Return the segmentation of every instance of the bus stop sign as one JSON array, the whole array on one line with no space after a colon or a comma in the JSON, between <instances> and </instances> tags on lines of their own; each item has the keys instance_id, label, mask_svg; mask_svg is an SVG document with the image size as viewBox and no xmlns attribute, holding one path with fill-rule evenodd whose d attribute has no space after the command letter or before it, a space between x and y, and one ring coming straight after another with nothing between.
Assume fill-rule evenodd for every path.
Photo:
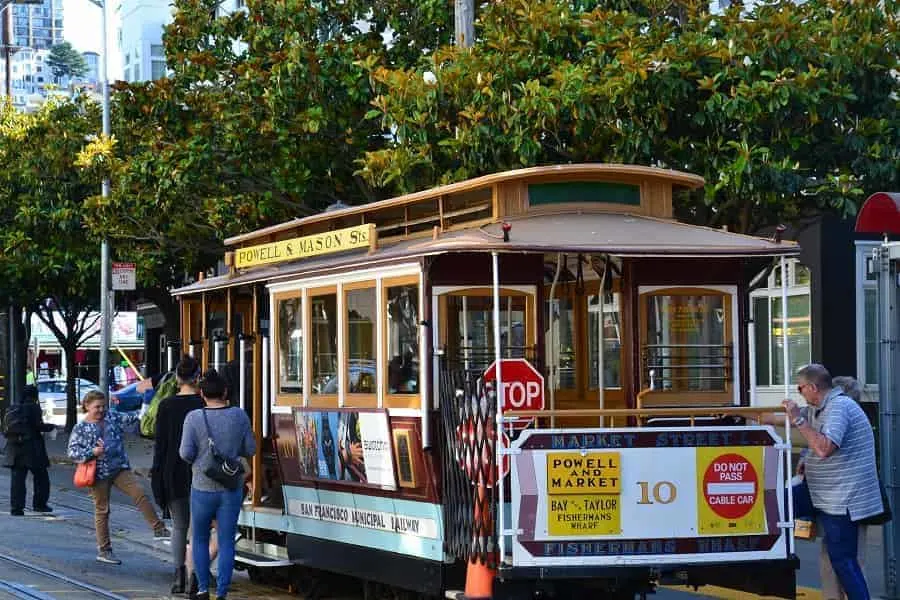
<instances>
[{"instance_id":1,"label":"bus stop sign","mask_svg":"<svg viewBox=\"0 0 900 600\"><path fill-rule=\"evenodd\" d=\"M504 412L541 410L545 409L544 378L526 359L501 359L501 387L499 394ZM529 426L535 420L532 418L521 418L510 422L514 430L520 430ZM488 367L484 374L484 382L496 382L496 361Z\"/></svg>"}]
</instances>

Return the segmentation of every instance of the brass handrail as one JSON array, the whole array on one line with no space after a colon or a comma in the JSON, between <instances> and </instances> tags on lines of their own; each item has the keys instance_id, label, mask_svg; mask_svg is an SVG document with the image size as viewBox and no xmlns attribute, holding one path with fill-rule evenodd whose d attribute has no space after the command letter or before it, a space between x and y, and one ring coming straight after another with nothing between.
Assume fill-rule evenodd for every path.
<instances>
[{"instance_id":1,"label":"brass handrail","mask_svg":"<svg viewBox=\"0 0 900 600\"><path fill-rule=\"evenodd\" d=\"M679 408L610 409L565 409L525 411L508 411L504 412L505 417L581 417L620 416L620 417L635 416L695 416L718 415L755 415L769 413L783 413L782 408L774 406L770 407L710 407Z\"/></svg>"}]
</instances>

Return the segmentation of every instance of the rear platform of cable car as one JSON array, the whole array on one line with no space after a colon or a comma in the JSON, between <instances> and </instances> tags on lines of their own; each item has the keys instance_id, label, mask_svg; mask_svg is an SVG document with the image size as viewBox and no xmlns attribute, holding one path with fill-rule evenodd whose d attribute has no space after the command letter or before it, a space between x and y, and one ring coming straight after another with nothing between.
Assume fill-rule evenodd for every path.
<instances>
[{"instance_id":1,"label":"rear platform of cable car","mask_svg":"<svg viewBox=\"0 0 900 600\"><path fill-rule=\"evenodd\" d=\"M799 250L792 244L679 223L673 218L672 197L701 187L703 179L689 174L627 165L566 165L501 173L358 207L343 208L228 239L227 272L176 291L182 307L182 347L210 365L230 372L264 450L253 462L253 491L240 519L245 534L237 561L260 579L279 569L307 579L318 569L343 573L371 583L433 596L464 589L467 597L583 597L590 589L623 598L651 591L657 583L714 584L790 598L794 593L793 527L784 486L789 446L770 428L753 425L749 404L748 295L752 278Z\"/></svg>"}]
</instances>

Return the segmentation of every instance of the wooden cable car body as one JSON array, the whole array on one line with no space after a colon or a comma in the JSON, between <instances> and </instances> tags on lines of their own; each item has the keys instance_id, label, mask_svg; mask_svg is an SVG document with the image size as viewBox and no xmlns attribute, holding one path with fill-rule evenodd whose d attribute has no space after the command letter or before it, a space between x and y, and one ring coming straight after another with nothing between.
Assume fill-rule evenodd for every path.
<instances>
[{"instance_id":1,"label":"wooden cable car body","mask_svg":"<svg viewBox=\"0 0 900 600\"><path fill-rule=\"evenodd\" d=\"M252 493L239 520L244 534L237 562L253 569L313 567L435 596L462 586L461 574L471 556L497 567L496 597L520 597L540 588L559 595L591 585L628 596L674 576L680 583L713 583L793 598L794 565L784 483L786 446L771 428L746 426L740 419L758 411L749 407L748 290L752 278L775 260L800 252L795 245L679 223L672 218L672 193L702 186L701 177L640 166L580 164L499 173L367 205L328 211L226 240L228 272L176 290L182 310L181 349L228 373L238 391L231 400L249 412L262 449L253 460ZM544 378L542 407L520 401L515 419L480 377L496 358L527 361ZM756 478L710 484L702 478L727 468L757 470ZM594 475L552 470L581 455ZM665 460L690 463L677 482L666 476ZM718 449L738 449L733 463ZM504 444L495 444L497 427L504 428ZM752 510L726 505L742 499Z\"/></svg>"}]
</instances>

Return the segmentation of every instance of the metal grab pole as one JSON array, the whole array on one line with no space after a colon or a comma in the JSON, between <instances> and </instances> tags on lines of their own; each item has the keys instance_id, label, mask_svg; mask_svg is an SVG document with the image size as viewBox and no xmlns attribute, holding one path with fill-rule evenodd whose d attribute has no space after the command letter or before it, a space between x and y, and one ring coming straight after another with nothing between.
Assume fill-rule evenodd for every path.
<instances>
[{"instance_id":1,"label":"metal grab pole","mask_svg":"<svg viewBox=\"0 0 900 600\"><path fill-rule=\"evenodd\" d=\"M793 505L793 490L791 482L793 476L791 428L791 416L785 411L784 425L785 429L786 459L786 478L789 533L788 554L795 553L795 539ZM791 389L787 326L788 322L787 291L787 259L782 255L781 262L782 335L782 352L784 387L784 397L789 398Z\"/></svg>"},{"instance_id":2,"label":"metal grab pole","mask_svg":"<svg viewBox=\"0 0 900 600\"><path fill-rule=\"evenodd\" d=\"M497 403L496 418L496 434L495 446L498 493L497 501L499 554L499 562L503 562L505 558L505 503L503 468L503 413L502 378L500 319L499 255L495 250L492 254L493 288L494 353L496 378L495 389L495 395Z\"/></svg>"},{"instance_id":3,"label":"metal grab pole","mask_svg":"<svg viewBox=\"0 0 900 600\"><path fill-rule=\"evenodd\" d=\"M881 478L890 504L896 512L900 495L896 466L896 436L900 425L897 408L898 398L896 369L898 365L898 343L900 339L900 325L897 313L898 304L897 270L891 260L889 246L886 244L874 250L873 258L878 270L877 275L878 307L878 337L880 349L879 378L879 412L880 462ZM900 531L894 519L883 525L885 596L893 599L900 598L900 583L898 579L897 551L900 546Z\"/></svg>"},{"instance_id":4,"label":"metal grab pole","mask_svg":"<svg viewBox=\"0 0 900 600\"><path fill-rule=\"evenodd\" d=\"M242 335L239 340L239 405L242 410L245 410L245 392L246 376L245 372L246 362L245 354L246 340Z\"/></svg>"}]
</instances>

